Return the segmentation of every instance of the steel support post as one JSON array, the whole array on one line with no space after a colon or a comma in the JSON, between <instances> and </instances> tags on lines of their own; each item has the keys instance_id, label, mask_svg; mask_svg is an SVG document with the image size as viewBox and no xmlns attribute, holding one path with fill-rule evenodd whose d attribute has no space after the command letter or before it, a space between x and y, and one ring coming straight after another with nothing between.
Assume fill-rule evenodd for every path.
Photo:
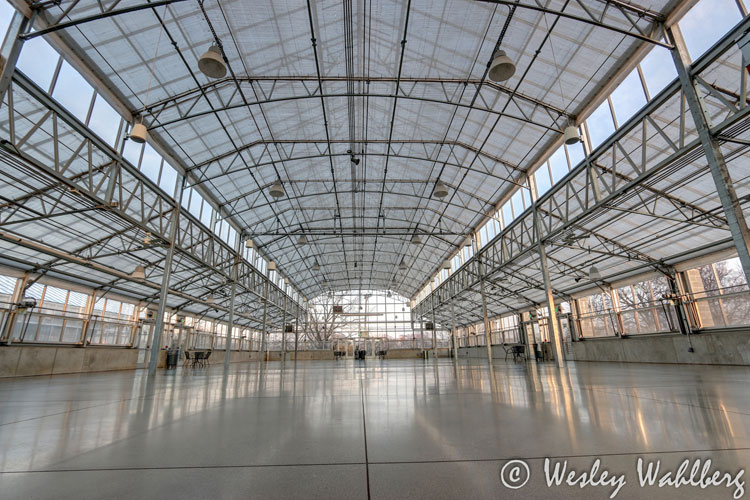
<instances>
[{"instance_id":1,"label":"steel support post","mask_svg":"<svg viewBox=\"0 0 750 500\"><path fill-rule=\"evenodd\" d=\"M452 328L451 333L452 331L453 347L454 347L453 351L453 355L454 359L457 359L458 350L459 346L458 342L456 324L454 305L454 301L452 298L451 303L451 314Z\"/></svg>"},{"instance_id":2,"label":"steel support post","mask_svg":"<svg viewBox=\"0 0 750 500\"><path fill-rule=\"evenodd\" d=\"M554 297L551 284L545 248L543 243L539 241L539 252L542 271L545 287L548 309L548 328L555 358L556 365L564 368L565 364L564 354L562 346L562 333L560 330Z\"/></svg>"},{"instance_id":3,"label":"steel support post","mask_svg":"<svg viewBox=\"0 0 750 500\"><path fill-rule=\"evenodd\" d=\"M169 244L164 263L164 272L159 297L159 301L152 339L150 346L150 354L148 372L149 375L154 375L157 368L160 351L161 339L164 328L164 321L169 284L178 226L182 195L185 185L185 177L183 176L180 185L180 189L173 210L169 234Z\"/></svg>"},{"instance_id":4,"label":"steel support post","mask_svg":"<svg viewBox=\"0 0 750 500\"><path fill-rule=\"evenodd\" d=\"M419 308L419 312L418 316L420 333L420 345L422 353L423 357L424 355L425 348L424 341L424 324L421 312L422 308L420 304Z\"/></svg>"},{"instance_id":5,"label":"steel support post","mask_svg":"<svg viewBox=\"0 0 750 500\"><path fill-rule=\"evenodd\" d=\"M486 295L483 265L481 257L478 260L478 267L480 278L480 288L482 304L482 308L487 351L489 364L492 365L492 359L491 326L488 314Z\"/></svg>"},{"instance_id":6,"label":"steel support post","mask_svg":"<svg viewBox=\"0 0 750 500\"><path fill-rule=\"evenodd\" d=\"M434 301L434 296L431 300L431 312L433 329L432 332L432 341L433 355L436 360L438 356L437 345L437 339L436 335L437 329L435 316Z\"/></svg>"},{"instance_id":7,"label":"steel support post","mask_svg":"<svg viewBox=\"0 0 750 500\"><path fill-rule=\"evenodd\" d=\"M5 343L12 343L12 334L16 320L18 316L17 307L13 306L7 314L6 319L0 340ZM14 305L20 304L24 296L28 281L30 276L28 271L17 283L10 302Z\"/></svg>"},{"instance_id":8,"label":"steel support post","mask_svg":"<svg viewBox=\"0 0 750 500\"><path fill-rule=\"evenodd\" d=\"M236 295L236 285L238 277L238 273L239 261L241 253L240 244L243 238L237 237L237 243L236 247L237 253L234 258L234 261L232 269L232 278L228 322L225 351L225 357L224 364L225 370L229 370L231 354L231 349L233 329L235 301Z\"/></svg>"},{"instance_id":9,"label":"steel support post","mask_svg":"<svg viewBox=\"0 0 750 500\"><path fill-rule=\"evenodd\" d=\"M260 361L265 361L266 343L267 331L266 333L267 325L267 313L268 303L269 285L269 281L266 277L265 284L264 295L263 299L264 303L263 308L263 314L261 335L260 344Z\"/></svg>"},{"instance_id":10,"label":"steel support post","mask_svg":"<svg viewBox=\"0 0 750 500\"><path fill-rule=\"evenodd\" d=\"M30 20L25 17L22 13L16 11L13 15L5 38L0 49L0 107L10 85L24 41L21 37L30 25Z\"/></svg>"},{"instance_id":11,"label":"steel support post","mask_svg":"<svg viewBox=\"0 0 750 500\"><path fill-rule=\"evenodd\" d=\"M734 188L724 156L717 142L710 132L711 125L703 106L703 100L695 85L688 64L689 56L679 31L672 27L667 29L667 34L674 47L671 51L677 74L706 157L722 206L747 282L750 283L750 232Z\"/></svg>"},{"instance_id":12,"label":"steel support post","mask_svg":"<svg viewBox=\"0 0 750 500\"><path fill-rule=\"evenodd\" d=\"M297 359L298 342L299 320L299 312L300 314L299 304L297 304L295 308L295 316L294 339L294 344L295 362Z\"/></svg>"},{"instance_id":13,"label":"steel support post","mask_svg":"<svg viewBox=\"0 0 750 500\"><path fill-rule=\"evenodd\" d=\"M281 352L281 356L284 360L286 353L286 327L287 305L287 298L285 294L284 298L284 302L282 320L282 333Z\"/></svg>"}]
</instances>

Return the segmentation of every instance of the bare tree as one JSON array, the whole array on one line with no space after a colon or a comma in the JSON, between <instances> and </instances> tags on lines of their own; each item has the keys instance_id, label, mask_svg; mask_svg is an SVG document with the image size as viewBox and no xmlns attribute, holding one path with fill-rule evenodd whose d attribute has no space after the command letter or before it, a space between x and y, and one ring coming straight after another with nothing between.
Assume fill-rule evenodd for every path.
<instances>
[{"instance_id":1,"label":"bare tree","mask_svg":"<svg viewBox=\"0 0 750 500\"><path fill-rule=\"evenodd\" d=\"M357 322L356 316L349 315L353 312L354 305L346 302L345 298L340 294L327 293L319 296L311 301L305 336L308 340L319 341L325 341L335 338L341 338L348 337L350 334L344 335L344 331L351 330L347 327Z\"/></svg>"}]
</instances>

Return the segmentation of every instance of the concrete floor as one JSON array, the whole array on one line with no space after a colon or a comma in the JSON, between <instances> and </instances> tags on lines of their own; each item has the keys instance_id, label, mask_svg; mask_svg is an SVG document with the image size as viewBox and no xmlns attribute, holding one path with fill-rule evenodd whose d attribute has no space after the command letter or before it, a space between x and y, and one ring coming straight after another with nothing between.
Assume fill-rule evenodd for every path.
<instances>
[{"instance_id":1,"label":"concrete floor","mask_svg":"<svg viewBox=\"0 0 750 500\"><path fill-rule=\"evenodd\" d=\"M661 472L674 471L683 459L713 459L712 468L735 475L750 462L750 368L666 365L577 363L560 372L552 364L496 363L491 371L484 360L443 360L337 361L233 364L226 377L221 366L161 373L151 380L141 371L0 380L0 498L84 499L89 498L362 498L383 499L394 498L609 498L612 486L563 486L548 488L544 478L544 457L551 457L581 472L590 470L596 457L611 474L625 474L626 484L616 498L732 499L736 487L638 487L636 459L661 460ZM512 490L502 484L499 472L509 459L525 458L532 477L523 488Z\"/></svg>"}]
</instances>

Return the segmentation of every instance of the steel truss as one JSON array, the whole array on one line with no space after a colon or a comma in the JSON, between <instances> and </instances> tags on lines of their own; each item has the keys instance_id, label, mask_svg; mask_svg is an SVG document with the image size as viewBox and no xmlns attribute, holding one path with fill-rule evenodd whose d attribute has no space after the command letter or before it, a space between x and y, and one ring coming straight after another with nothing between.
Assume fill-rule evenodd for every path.
<instances>
[{"instance_id":1,"label":"steel truss","mask_svg":"<svg viewBox=\"0 0 750 500\"><path fill-rule=\"evenodd\" d=\"M577 275L576 283L585 276L585 269L572 269L564 262L554 262L554 248L578 249L580 254L592 253L642 262L637 268L651 268L666 274L673 272L668 265L639 251L597 234L594 227L607 225L615 219L631 212L661 220L665 205L672 213L667 219L681 230L708 228L721 230L725 236L712 245L696 250L705 254L724 246L731 232L726 209L707 210L682 201L654 187L663 176L679 171L691 163L702 162L706 172L712 160L704 158L704 144L708 138L719 143L729 141L750 128L750 109L744 96L734 96L707 83L701 74L734 45L740 36L750 29L750 19L746 19L688 69L690 80L675 80L561 180L442 283L415 306L415 315L427 318L434 306L440 321L449 322L453 303L474 306L456 308L459 326L483 321L481 312L477 313L482 278L490 281L499 277L542 276L539 245L547 246L551 281ZM693 85L713 98L712 105L721 110L713 114L724 118L712 125L708 116L706 134L699 136L690 118L690 105L697 105L696 99L689 99ZM679 111L678 127L662 128L655 116L677 102ZM492 316L519 310L503 302L504 298L519 293L506 288L498 290L497 307L488 309ZM646 146L655 136L667 143L667 149L648 156ZM512 288L546 290L541 280L525 280ZM595 244L588 247L575 243L575 237L591 232ZM740 202L731 188L723 187L727 199L721 201L737 207ZM568 299L570 294L553 288L554 296ZM745 68L740 64L738 78L745 85ZM701 103L702 108L696 116L706 116L705 104ZM589 286L594 284L586 277L583 284ZM735 246L741 249L741 244L735 236ZM533 308L546 304L527 304ZM628 210L628 204L638 207Z\"/></svg>"},{"instance_id":2,"label":"steel truss","mask_svg":"<svg viewBox=\"0 0 750 500\"><path fill-rule=\"evenodd\" d=\"M8 138L1 145L4 162L17 162L24 173L37 178L45 186L12 200L3 200L4 208L0 217L3 238L51 255L54 259L33 268L51 270L61 262L74 263L110 274L114 280L159 289L150 279L163 276L161 247L169 246L172 214L179 204L25 76L15 72L7 98ZM228 288L237 276L237 299L243 311L252 303L264 303L268 279L195 217L185 210L179 216L175 233L175 279L171 283L170 294L185 299L179 309L191 304L200 304L211 314L230 311L228 302L206 300L210 294ZM104 237L79 249L79 255L51 252L49 248L18 233L25 222L63 218L72 214L87 218L98 217L117 229ZM149 271L147 281L135 279L120 271L97 263L97 259L116 254L144 254L144 250L152 256L152 261L144 260ZM266 292L273 322L283 313L286 294L272 282ZM236 315L247 324L261 328L263 323L258 317L243 312ZM139 243L147 232L156 241L150 249ZM288 310L296 314L303 306L290 299ZM39 148L46 144L53 153L51 157ZM237 274L232 273L236 261L238 266Z\"/></svg>"}]
</instances>

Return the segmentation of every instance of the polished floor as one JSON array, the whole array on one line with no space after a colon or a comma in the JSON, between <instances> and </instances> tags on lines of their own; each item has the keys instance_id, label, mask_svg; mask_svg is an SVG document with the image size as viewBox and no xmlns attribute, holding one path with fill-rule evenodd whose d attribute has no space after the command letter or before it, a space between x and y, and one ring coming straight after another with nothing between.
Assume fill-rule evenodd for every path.
<instances>
[{"instance_id":1,"label":"polished floor","mask_svg":"<svg viewBox=\"0 0 750 500\"><path fill-rule=\"evenodd\" d=\"M440 360L338 361L234 364L226 375L222 366L172 371L149 379L143 371L0 380L0 499L179 498L419 499L478 498L609 498L614 485L546 485L544 468L545 458L581 473L590 471L596 459L612 474L623 474L626 482L615 498L734 498L736 486L638 486L637 459L661 463L660 476L686 460L712 460L710 467L733 476L750 464L750 368L573 362L562 371L549 364L498 362L490 369L485 360ZM522 488L509 489L500 478L504 465L515 458L528 463L530 478ZM512 467L501 477L514 487Z\"/></svg>"}]
</instances>

